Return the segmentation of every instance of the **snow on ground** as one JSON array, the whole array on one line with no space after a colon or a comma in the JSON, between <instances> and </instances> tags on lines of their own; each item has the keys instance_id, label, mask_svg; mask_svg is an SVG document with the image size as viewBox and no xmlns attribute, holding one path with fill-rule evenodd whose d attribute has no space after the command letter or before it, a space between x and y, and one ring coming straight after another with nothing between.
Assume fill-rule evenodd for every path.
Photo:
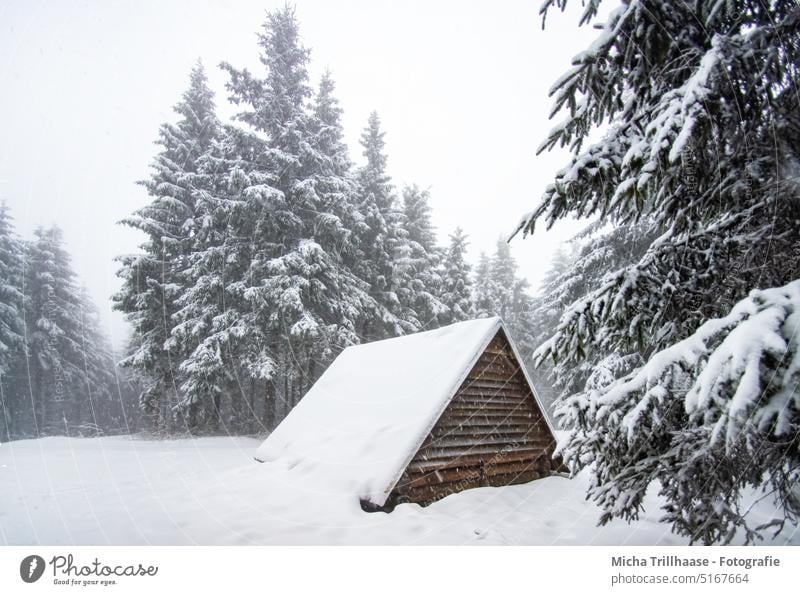
<instances>
[{"instance_id":1,"label":"snow on ground","mask_svg":"<svg viewBox=\"0 0 800 595\"><path fill-rule=\"evenodd\" d=\"M646 500L647 513L641 521L632 525L616 521L602 528L596 527L597 509L583 499L587 478L548 477L525 485L470 490L449 497L426 508L411 504L401 505L392 513L365 513L351 496L328 492L279 464L254 462L253 455L261 441L240 436L156 441L127 436L85 439L55 437L0 444L0 544L16 545L109 544L125 545L210 544L583 544L671 545L687 543L658 522L658 500L654 494ZM788 530L773 542L800 544L800 532ZM770 518L769 506L757 509L758 519Z\"/></svg>"}]
</instances>

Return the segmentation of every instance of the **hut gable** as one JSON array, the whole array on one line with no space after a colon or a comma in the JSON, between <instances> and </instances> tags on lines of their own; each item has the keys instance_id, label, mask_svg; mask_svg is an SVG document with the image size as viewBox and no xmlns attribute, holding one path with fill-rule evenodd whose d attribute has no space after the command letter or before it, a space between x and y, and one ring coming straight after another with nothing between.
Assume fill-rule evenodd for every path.
<instances>
[{"instance_id":1,"label":"hut gable","mask_svg":"<svg viewBox=\"0 0 800 595\"><path fill-rule=\"evenodd\" d=\"M313 481L352 494L370 508L386 508L403 501L430 502L455 491L481 485L498 485L529 480L548 472L555 436L499 317L457 323L431 331L350 347L341 353L299 403L257 450L257 460L282 462L296 473L314 475Z\"/></svg>"}]
</instances>

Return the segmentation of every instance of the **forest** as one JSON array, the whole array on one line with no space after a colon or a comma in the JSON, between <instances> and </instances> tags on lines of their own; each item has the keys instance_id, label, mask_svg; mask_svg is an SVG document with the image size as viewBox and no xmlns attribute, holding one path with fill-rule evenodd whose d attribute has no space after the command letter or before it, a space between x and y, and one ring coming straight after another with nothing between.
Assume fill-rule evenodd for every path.
<instances>
[{"instance_id":1,"label":"forest","mask_svg":"<svg viewBox=\"0 0 800 595\"><path fill-rule=\"evenodd\" d=\"M3 204L0 208L0 390L1 404L0 441L51 435L91 436L100 433L125 433L138 430L138 415L131 385L116 370L117 357L103 332L97 309L79 282L64 244L63 234L58 227L36 229L31 239L22 240L15 234L12 215Z\"/></svg>"},{"instance_id":2,"label":"forest","mask_svg":"<svg viewBox=\"0 0 800 595\"><path fill-rule=\"evenodd\" d=\"M600 20L600 0L582 1L580 26L595 26L601 33L551 88L552 117L562 116L538 150L565 149L569 157L516 227L509 212L509 235L498 238L495 252L469 263L467 234L456 228L441 245L432 221L429 191L412 183L398 188L388 174L385 133L376 112L365 122L356 159L348 151L332 74L311 80L309 54L291 6L268 13L258 37L259 73L225 63L227 101L237 112L229 122L221 120L202 64L196 63L172 121L162 124L149 178L140 182L148 202L120 223L142 232L139 251L118 257L121 288L111 299L130 324L131 335L124 353L112 354L86 292L81 290L58 228L39 229L29 241L17 238L8 209L0 211L0 363L3 413L0 440L57 434L80 435L144 430L158 436L267 433L280 422L343 348L492 314L503 317L564 435L558 454L572 474L590 473L587 498L599 507L601 523L638 520L648 488L657 485L664 503L662 521L692 542L729 543L740 529L752 543L768 529L779 531L800 516L800 164L800 7L793 1L624 2ZM585 222L584 230L560 247L537 292L532 291L512 257L509 241L524 249L524 237L566 219ZM751 488L775 503L782 516L760 526L750 527L740 494ZM544 0L541 18L563 11L569 0Z\"/></svg>"},{"instance_id":3,"label":"forest","mask_svg":"<svg viewBox=\"0 0 800 595\"><path fill-rule=\"evenodd\" d=\"M431 329L465 319L496 314L504 318L527 355L533 354L533 299L504 238L498 238L495 254L482 254L475 267L467 259L468 236L458 227L441 246L432 222L428 191L412 184L397 190L388 174L384 135L378 114L372 113L361 135L362 160L358 166L351 160L340 120L342 111L329 73L313 84L308 73L309 51L303 47L292 8L270 14L258 39L263 77L223 62L221 66L229 75L228 100L240 110L232 122L220 121L203 65L198 62L189 75L188 88L174 107L175 120L161 126L150 177L140 183L150 200L120 223L140 231L144 241L137 253L118 257L121 289L113 298L113 307L125 314L132 330L125 353L112 353L89 299L81 290L58 228L37 231L32 243L17 238L9 210L2 210L3 336L1 365L5 422L0 437L9 438L144 431L158 435L237 434L265 433L276 426L345 346Z\"/></svg>"}]
</instances>

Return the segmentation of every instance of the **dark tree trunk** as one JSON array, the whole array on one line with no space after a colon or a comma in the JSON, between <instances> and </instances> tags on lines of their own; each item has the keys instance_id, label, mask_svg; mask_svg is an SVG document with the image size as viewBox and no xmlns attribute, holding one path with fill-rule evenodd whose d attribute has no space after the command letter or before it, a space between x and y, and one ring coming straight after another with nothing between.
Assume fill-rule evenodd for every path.
<instances>
[{"instance_id":1,"label":"dark tree trunk","mask_svg":"<svg viewBox=\"0 0 800 595\"><path fill-rule=\"evenodd\" d=\"M11 409L11 405L10 400L7 395L5 384L5 377L0 376L0 443L9 441L12 432L11 427L11 420L13 413Z\"/></svg>"},{"instance_id":2,"label":"dark tree trunk","mask_svg":"<svg viewBox=\"0 0 800 595\"><path fill-rule=\"evenodd\" d=\"M265 382L264 397L264 407L263 418L262 418L264 429L271 432L274 429L276 417L276 386L274 380L270 379Z\"/></svg>"},{"instance_id":3,"label":"dark tree trunk","mask_svg":"<svg viewBox=\"0 0 800 595\"><path fill-rule=\"evenodd\" d=\"M218 393L213 396L214 416L214 428L215 432L219 432L222 427L221 401L221 397Z\"/></svg>"},{"instance_id":4,"label":"dark tree trunk","mask_svg":"<svg viewBox=\"0 0 800 595\"><path fill-rule=\"evenodd\" d=\"M288 372L284 368L284 389L283 396L284 410L282 413L281 419L285 418L291 408L291 401L290 386Z\"/></svg>"},{"instance_id":5,"label":"dark tree trunk","mask_svg":"<svg viewBox=\"0 0 800 595\"><path fill-rule=\"evenodd\" d=\"M248 401L248 412L246 426L246 433L252 433L256 431L256 424L257 418L255 404L255 396L257 385L256 379L251 377L249 393L247 397Z\"/></svg>"}]
</instances>

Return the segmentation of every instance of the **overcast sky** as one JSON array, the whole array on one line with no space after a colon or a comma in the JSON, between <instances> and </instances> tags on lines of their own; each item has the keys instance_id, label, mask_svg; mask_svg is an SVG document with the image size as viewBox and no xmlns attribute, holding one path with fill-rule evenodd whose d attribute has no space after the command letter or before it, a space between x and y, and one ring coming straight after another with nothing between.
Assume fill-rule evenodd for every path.
<instances>
[{"instance_id":1,"label":"overcast sky","mask_svg":"<svg viewBox=\"0 0 800 595\"><path fill-rule=\"evenodd\" d=\"M284 1L114 0L71 1L3 0L0 10L0 198L10 205L20 233L27 237L37 225L61 225L77 271L95 299L117 346L126 332L120 314L111 313L109 297L118 287L114 256L135 250L142 237L115 223L148 200L143 189L134 182L147 176L159 124L175 118L171 110L187 85L190 68L199 57L206 65L222 117L231 116L224 88L225 76L216 66L223 60L260 72L255 38L267 10L284 5ZM566 163L564 152L535 156L536 148L550 130L548 89L598 32L577 26L577 0L566 14L551 14L544 33L537 13L541 0L506 0L497 3L460 1L298 0L296 8L305 45L312 50L311 74L315 82L326 67L332 72L344 113L344 123L354 160L361 161L358 139L370 111L378 110L385 128L390 171L398 188L407 182L430 188L435 222L442 242L458 224L469 234L473 261L481 250L491 252L498 237L508 235L524 212L531 210L555 171ZM536 285L556 245L577 230L574 222L511 244L523 272Z\"/></svg>"}]
</instances>

